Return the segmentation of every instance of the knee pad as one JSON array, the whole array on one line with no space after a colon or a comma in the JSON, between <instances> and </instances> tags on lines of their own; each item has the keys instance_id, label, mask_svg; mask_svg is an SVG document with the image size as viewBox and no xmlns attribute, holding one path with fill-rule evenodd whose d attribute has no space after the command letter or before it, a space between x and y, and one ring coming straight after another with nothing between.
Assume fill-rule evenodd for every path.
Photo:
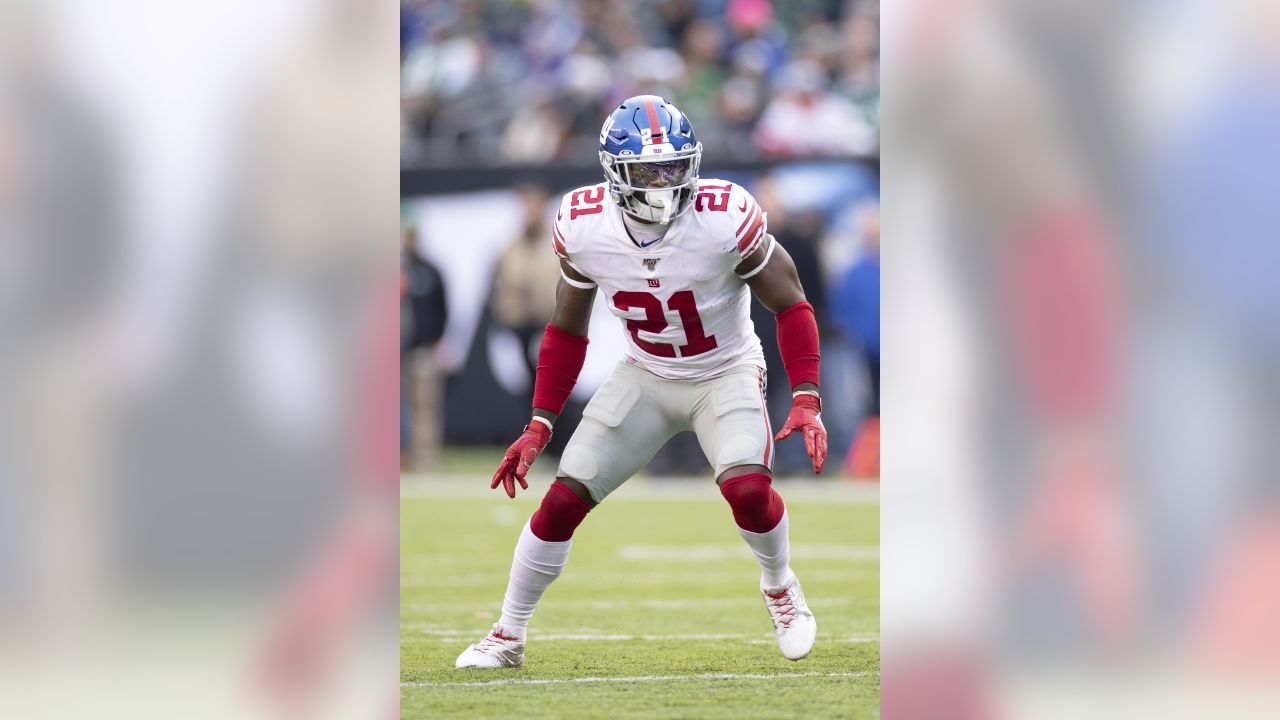
<instances>
[{"instance_id":1,"label":"knee pad","mask_svg":"<svg viewBox=\"0 0 1280 720\"><path fill-rule=\"evenodd\" d=\"M536 537L546 542L561 542L570 540L576 527L581 523L591 508L571 489L562 483L553 482L542 500L541 504L530 520L530 529Z\"/></svg>"},{"instance_id":2,"label":"knee pad","mask_svg":"<svg viewBox=\"0 0 1280 720\"><path fill-rule=\"evenodd\" d=\"M763 473L752 473L731 478L722 482L720 488L722 494L730 505L736 522L739 528L756 533L765 533L775 528L781 520L785 507L781 496L772 489L770 476Z\"/></svg>"}]
</instances>

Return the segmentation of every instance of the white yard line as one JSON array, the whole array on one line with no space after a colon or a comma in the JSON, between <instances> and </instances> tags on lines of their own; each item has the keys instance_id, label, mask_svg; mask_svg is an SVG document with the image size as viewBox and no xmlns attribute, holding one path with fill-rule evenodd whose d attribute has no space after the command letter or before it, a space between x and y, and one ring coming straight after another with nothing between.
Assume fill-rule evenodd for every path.
<instances>
[{"instance_id":1,"label":"white yard line","mask_svg":"<svg viewBox=\"0 0 1280 720\"><path fill-rule=\"evenodd\" d=\"M507 581L507 570L485 574L435 575L430 576L414 574L410 571L403 572L400 579L401 587L425 587L446 590L450 588L484 586L504 587ZM668 585L716 585L743 586L744 573L726 572L714 573L698 572L694 566L683 565L685 572L667 573L650 573L647 577L657 579ZM878 569L864 563L860 568L849 570L827 570L807 571L803 576L804 582L841 582L879 578ZM602 580L600 575L584 572L570 572L556 580L557 587L569 585L596 585Z\"/></svg>"},{"instance_id":2,"label":"white yard line","mask_svg":"<svg viewBox=\"0 0 1280 720\"><path fill-rule=\"evenodd\" d=\"M710 544L678 545L627 544L618 546L618 555L620 559L629 561L654 560L682 562L716 562L736 558L749 559L753 558L749 547L742 542L730 545ZM790 556L796 559L880 560L879 546L847 544L795 544L790 549Z\"/></svg>"},{"instance_id":3,"label":"white yard line","mask_svg":"<svg viewBox=\"0 0 1280 720\"><path fill-rule=\"evenodd\" d=\"M488 574L430 575L402 574L400 580L401 587L419 587L434 588L444 591L459 587L494 586L500 592L507 582L508 572L504 570ZM712 575L692 572L681 574L662 575L663 580L668 583L681 585L730 584L741 579L741 574L732 575L725 573ZM581 573L579 574L567 574L556 580L556 586L561 587L571 585L597 585L601 578L593 574ZM862 576L852 576L846 579L857 579Z\"/></svg>"},{"instance_id":4,"label":"white yard line","mask_svg":"<svg viewBox=\"0 0 1280 720\"><path fill-rule=\"evenodd\" d=\"M654 633L634 634L611 633L593 628L583 629L562 629L530 630L529 641L638 641L703 640L734 640L747 639L753 644L772 644L775 640L766 633ZM402 626L402 630L407 630L419 635L435 636L443 643L454 643L460 640L483 636L488 630L480 627L461 629L409 623ZM849 643L867 643L880 642L879 633L862 633L841 637L819 634L818 639L822 642Z\"/></svg>"},{"instance_id":5,"label":"white yard line","mask_svg":"<svg viewBox=\"0 0 1280 720\"><path fill-rule=\"evenodd\" d=\"M772 638L765 639L761 634L743 634L739 633L717 634L702 633L682 634L634 634L580 633L567 632L560 633L530 634L529 642L544 641L657 641L688 640L737 640L748 639L753 644L771 644L775 642ZM441 631L421 633L439 636L439 642L448 644L470 639L483 637L485 632L482 628L474 631L454 633ZM823 642L866 644L879 641L879 635L837 638L831 637L818 637Z\"/></svg>"},{"instance_id":6,"label":"white yard line","mask_svg":"<svg viewBox=\"0 0 1280 720\"><path fill-rule=\"evenodd\" d=\"M762 602L759 596L749 597L688 600L646 600L624 601L605 600L593 601L551 600L540 603L539 608L606 610L625 609L673 610L684 609L759 606ZM500 602L481 605L460 605L456 603L402 603L402 610L417 612L453 612L464 610L495 612L500 609ZM826 597L810 603L815 608L850 605L864 600L841 596L843 597Z\"/></svg>"},{"instance_id":7,"label":"white yard line","mask_svg":"<svg viewBox=\"0 0 1280 720\"><path fill-rule=\"evenodd\" d=\"M878 483L837 480L779 479L775 485L788 503L877 504L880 498L880 487ZM655 479L637 478L627 482L607 499L609 503L674 499L724 503L715 485L709 477ZM489 477L403 474L400 495L404 498L462 499L494 499L500 493L488 487ZM522 491L526 498L540 498L551 481L551 477L530 477L530 490ZM495 467L500 458L495 453Z\"/></svg>"},{"instance_id":8,"label":"white yard line","mask_svg":"<svg viewBox=\"0 0 1280 720\"><path fill-rule=\"evenodd\" d=\"M858 644L867 644L880 642L880 635L871 635L855 636L840 638L822 638L820 635L817 641L827 643ZM750 640L748 644L764 644L771 645L775 644L775 640L771 639L767 640Z\"/></svg>"},{"instance_id":9,"label":"white yard line","mask_svg":"<svg viewBox=\"0 0 1280 720\"><path fill-rule=\"evenodd\" d=\"M879 674L871 672L854 672L832 673L807 672L788 674L749 674L715 673L692 675L644 676L616 677L598 677L527 679L513 678L485 681L461 682L402 682L401 687L415 688L428 687L472 687L514 685L531 685L622 682L626 683L687 681L694 680L772 680L802 678L848 678L871 677Z\"/></svg>"},{"instance_id":10,"label":"white yard line","mask_svg":"<svg viewBox=\"0 0 1280 720\"><path fill-rule=\"evenodd\" d=\"M758 638L761 635L696 633L692 634L649 634L637 635L625 634L579 633L567 632L562 633L530 634L528 638L529 642L546 641L625 641L710 640ZM484 632L482 629L479 633L473 633L467 636L483 636ZM448 643L457 641L450 639L444 639L440 641Z\"/></svg>"}]
</instances>

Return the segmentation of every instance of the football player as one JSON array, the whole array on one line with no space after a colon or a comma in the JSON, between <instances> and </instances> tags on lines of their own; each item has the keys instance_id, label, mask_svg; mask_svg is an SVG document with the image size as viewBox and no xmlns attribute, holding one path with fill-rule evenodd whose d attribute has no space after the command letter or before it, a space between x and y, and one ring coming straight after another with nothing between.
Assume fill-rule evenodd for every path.
<instances>
[{"instance_id":1,"label":"football player","mask_svg":"<svg viewBox=\"0 0 1280 720\"><path fill-rule=\"evenodd\" d=\"M772 442L799 433L817 474L827 457L827 435L820 416L818 329L790 256L767 232L765 214L746 189L730 182L698 177L702 149L686 115L662 97L647 95L627 99L608 116L601 132L599 156L607 181L565 194L552 227L552 246L562 265L556 307L539 350L531 421L506 453L491 483L514 498L517 484L527 490L526 473L548 441L584 362L592 304L599 292L629 333L629 351L590 401L561 458L557 476L518 539L500 619L486 638L460 653L457 668L520 667L523 663L527 624L545 590L560 575L568 559L574 530L593 508L641 468L673 434L694 430L741 534L762 567L761 590L783 656L794 661L807 656L814 643L817 625L789 563L788 522L783 500L771 486ZM793 404L783 429L774 436L766 413L764 358L748 312L752 294L776 315L778 341L793 393Z\"/></svg>"}]
</instances>

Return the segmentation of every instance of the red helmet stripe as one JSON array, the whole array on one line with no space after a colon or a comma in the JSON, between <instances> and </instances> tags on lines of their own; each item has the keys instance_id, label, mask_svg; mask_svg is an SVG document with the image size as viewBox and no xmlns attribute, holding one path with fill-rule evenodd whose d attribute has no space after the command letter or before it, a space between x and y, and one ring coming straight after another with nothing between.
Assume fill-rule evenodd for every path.
<instances>
[{"instance_id":1,"label":"red helmet stripe","mask_svg":"<svg viewBox=\"0 0 1280 720\"><path fill-rule=\"evenodd\" d=\"M651 144L662 144L662 134L659 120L655 105L649 100L643 101L648 117L651 134Z\"/></svg>"}]
</instances>

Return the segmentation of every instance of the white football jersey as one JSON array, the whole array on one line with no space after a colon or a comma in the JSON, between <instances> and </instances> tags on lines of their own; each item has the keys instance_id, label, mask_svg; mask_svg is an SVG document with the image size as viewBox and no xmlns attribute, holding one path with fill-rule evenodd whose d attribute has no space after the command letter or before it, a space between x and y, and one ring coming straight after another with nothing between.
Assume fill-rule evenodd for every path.
<instances>
[{"instance_id":1,"label":"white football jersey","mask_svg":"<svg viewBox=\"0 0 1280 720\"><path fill-rule=\"evenodd\" d=\"M689 210L672 222L664 237L642 248L633 241L624 224L622 210L609 199L606 183L580 188L565 195L552 228L555 253L596 284L611 312L623 322L628 332L629 356L636 365L667 379L699 379L714 376L747 363L764 368L763 352L750 317L750 293L745 280L733 271L747 256L772 239L766 234L766 215L745 189L726 180L701 179Z\"/></svg>"}]
</instances>

